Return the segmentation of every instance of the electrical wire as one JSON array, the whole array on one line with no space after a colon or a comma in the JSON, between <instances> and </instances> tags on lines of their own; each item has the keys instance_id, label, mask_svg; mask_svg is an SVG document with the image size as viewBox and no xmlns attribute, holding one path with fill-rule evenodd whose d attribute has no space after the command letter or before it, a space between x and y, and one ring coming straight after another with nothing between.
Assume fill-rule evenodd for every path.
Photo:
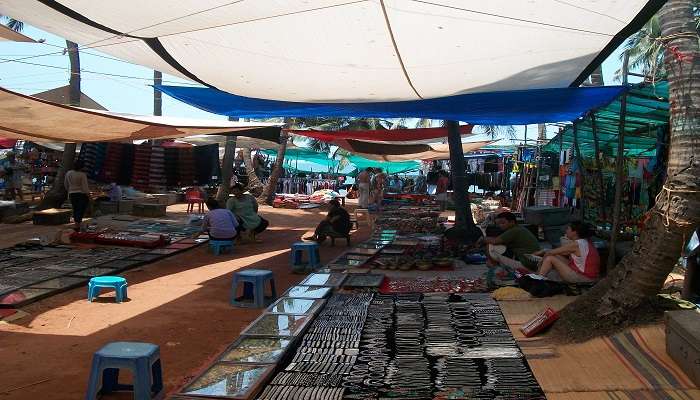
<instances>
[{"instance_id":1,"label":"electrical wire","mask_svg":"<svg viewBox=\"0 0 700 400\"><path fill-rule=\"evenodd\" d=\"M604 36L613 37L614 34L600 32L554 24L514 17L481 11L442 4L423 0L409 0L413 2L418 3L467 12L475 14L510 20L543 26L579 32Z\"/></svg>"}]
</instances>

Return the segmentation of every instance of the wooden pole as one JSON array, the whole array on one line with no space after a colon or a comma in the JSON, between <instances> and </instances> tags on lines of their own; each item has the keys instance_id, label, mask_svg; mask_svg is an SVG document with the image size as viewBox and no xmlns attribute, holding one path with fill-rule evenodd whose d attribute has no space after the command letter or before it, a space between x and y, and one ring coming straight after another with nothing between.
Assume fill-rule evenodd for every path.
<instances>
[{"instance_id":1,"label":"wooden pole","mask_svg":"<svg viewBox=\"0 0 700 400\"><path fill-rule=\"evenodd\" d=\"M595 161L596 171L596 178L599 191L599 211L598 218L605 221L607 215L606 206L606 199L603 180L602 167L600 156L599 140L598 136L596 116L593 112L591 115L591 121L592 133L594 141Z\"/></svg>"},{"instance_id":2,"label":"wooden pole","mask_svg":"<svg viewBox=\"0 0 700 400\"><path fill-rule=\"evenodd\" d=\"M581 183L582 181L581 192L582 193L581 200L581 208L580 206L581 214L581 218L583 221L584 213L584 208L585 204L583 201L583 193L584 181L583 177L585 176L584 166L580 149L578 138L578 121L574 121L573 125L574 141L574 148L576 156L577 163L579 164L580 172L582 174L582 178Z\"/></svg>"},{"instance_id":3,"label":"wooden pole","mask_svg":"<svg viewBox=\"0 0 700 400\"><path fill-rule=\"evenodd\" d=\"M618 232L620 228L620 218L622 195L622 185L624 177L624 147L625 129L626 107L626 91L621 95L620 106L620 117L618 139L618 145L616 162L615 191L615 196L613 206L613 223L611 235L609 254L607 262L607 271L611 271L615 267L616 255L615 247L617 242ZM623 59L622 71L623 83L626 86L628 82L628 75L629 53L625 51Z\"/></svg>"},{"instance_id":4,"label":"wooden pole","mask_svg":"<svg viewBox=\"0 0 700 400\"><path fill-rule=\"evenodd\" d=\"M475 225L471 211L466 174L466 169L458 121L446 120L445 125L448 130L448 141L450 153L450 160L453 188L453 198L455 206L455 228L463 228Z\"/></svg>"}]
</instances>

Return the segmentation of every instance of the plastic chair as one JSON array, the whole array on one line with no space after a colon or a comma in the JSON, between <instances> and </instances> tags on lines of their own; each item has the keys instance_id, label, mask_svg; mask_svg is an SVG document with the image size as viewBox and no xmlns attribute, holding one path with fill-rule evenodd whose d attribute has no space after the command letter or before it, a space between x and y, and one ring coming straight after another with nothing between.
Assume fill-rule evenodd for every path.
<instances>
[{"instance_id":1,"label":"plastic chair","mask_svg":"<svg viewBox=\"0 0 700 400\"><path fill-rule=\"evenodd\" d=\"M209 246L211 250L214 255L219 255L226 251L232 252L234 244L232 240L215 240L209 239Z\"/></svg>"},{"instance_id":2,"label":"plastic chair","mask_svg":"<svg viewBox=\"0 0 700 400\"><path fill-rule=\"evenodd\" d=\"M319 248L320 250L319 244L315 242L294 242L291 247L291 263L293 267L308 265L312 268L319 267L321 266ZM304 253L308 252L308 262L304 263Z\"/></svg>"},{"instance_id":3,"label":"plastic chair","mask_svg":"<svg viewBox=\"0 0 700 400\"><path fill-rule=\"evenodd\" d=\"M134 400L149 400L158 396L163 389L162 370L158 345L138 342L113 342L104 346L94 354L87 392L85 400L95 400L99 394L104 394L115 391L128 390L134 391ZM118 384L119 369L130 369L133 374L134 385ZM100 378L103 383L100 388Z\"/></svg>"},{"instance_id":4,"label":"plastic chair","mask_svg":"<svg viewBox=\"0 0 700 400\"><path fill-rule=\"evenodd\" d=\"M275 301L277 297L273 274L270 270L253 269L249 269L234 273L232 285L230 304L234 306L263 308ZM264 289L266 281L270 282L271 296L266 297L264 293ZM244 286L242 298L237 296L238 285L242 282Z\"/></svg>"},{"instance_id":5,"label":"plastic chair","mask_svg":"<svg viewBox=\"0 0 700 400\"><path fill-rule=\"evenodd\" d=\"M119 303L127 298L127 281L125 278L117 276L101 276L91 278L88 284L88 301L92 302L94 298L98 297L101 288L113 288L116 293L116 302Z\"/></svg>"},{"instance_id":6,"label":"plastic chair","mask_svg":"<svg viewBox=\"0 0 700 400\"><path fill-rule=\"evenodd\" d=\"M198 213L202 215L204 208L204 199L200 190L192 188L194 189L188 189L185 193L185 199L187 203L187 213L194 212L194 205L197 204L198 208Z\"/></svg>"}]
</instances>

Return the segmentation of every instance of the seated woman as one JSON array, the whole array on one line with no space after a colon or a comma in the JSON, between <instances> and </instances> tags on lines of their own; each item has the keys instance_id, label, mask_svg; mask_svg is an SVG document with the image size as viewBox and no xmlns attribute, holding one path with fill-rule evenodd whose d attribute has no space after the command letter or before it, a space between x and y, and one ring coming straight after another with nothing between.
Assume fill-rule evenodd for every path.
<instances>
[{"instance_id":1,"label":"seated woman","mask_svg":"<svg viewBox=\"0 0 700 400\"><path fill-rule=\"evenodd\" d=\"M304 238L304 240L312 240L321 243L324 241L329 234L333 234L348 235L351 229L350 217L347 211L342 208L339 201L334 199L329 202L330 208L326 218L320 222L315 231L314 235Z\"/></svg>"},{"instance_id":2,"label":"seated woman","mask_svg":"<svg viewBox=\"0 0 700 400\"><path fill-rule=\"evenodd\" d=\"M205 203L209 211L205 216L202 223L202 232L207 232L211 240L220 240L224 241L229 240L234 240L238 235L239 224L234 214L228 209L221 208L217 200L213 198L208 198Z\"/></svg>"},{"instance_id":3,"label":"seated woman","mask_svg":"<svg viewBox=\"0 0 700 400\"><path fill-rule=\"evenodd\" d=\"M566 231L566 236L570 242L552 250L533 253L536 255L544 255L538 274L552 279L570 283L581 283L594 282L599 278L600 260L599 254L590 239L594 232L588 224L581 222L572 222Z\"/></svg>"},{"instance_id":4,"label":"seated woman","mask_svg":"<svg viewBox=\"0 0 700 400\"><path fill-rule=\"evenodd\" d=\"M247 240L255 241L255 236L261 233L269 226L269 222L258 215L258 204L256 199L252 195L244 193L244 188L242 184L237 183L231 187L231 192L234 196L229 198L226 204L226 208L232 212L237 218L240 225L240 231L244 232Z\"/></svg>"}]
</instances>

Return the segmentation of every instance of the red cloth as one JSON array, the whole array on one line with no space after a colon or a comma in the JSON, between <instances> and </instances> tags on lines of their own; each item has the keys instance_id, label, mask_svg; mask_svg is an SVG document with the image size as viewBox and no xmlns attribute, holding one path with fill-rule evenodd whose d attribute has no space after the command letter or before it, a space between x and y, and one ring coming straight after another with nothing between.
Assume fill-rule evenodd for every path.
<instances>
[{"instance_id":1,"label":"red cloth","mask_svg":"<svg viewBox=\"0 0 700 400\"><path fill-rule=\"evenodd\" d=\"M312 138L328 142L351 139L355 140L376 141L410 141L431 139L447 137L448 133L447 128L441 127L431 128L377 130L347 131L321 131L299 130L288 130L287 132ZM473 125L464 125L459 127L461 135L466 135L472 133Z\"/></svg>"},{"instance_id":2,"label":"red cloth","mask_svg":"<svg viewBox=\"0 0 700 400\"><path fill-rule=\"evenodd\" d=\"M8 149L13 148L17 141L16 139L8 139L0 138L0 148L4 149Z\"/></svg>"}]
</instances>

